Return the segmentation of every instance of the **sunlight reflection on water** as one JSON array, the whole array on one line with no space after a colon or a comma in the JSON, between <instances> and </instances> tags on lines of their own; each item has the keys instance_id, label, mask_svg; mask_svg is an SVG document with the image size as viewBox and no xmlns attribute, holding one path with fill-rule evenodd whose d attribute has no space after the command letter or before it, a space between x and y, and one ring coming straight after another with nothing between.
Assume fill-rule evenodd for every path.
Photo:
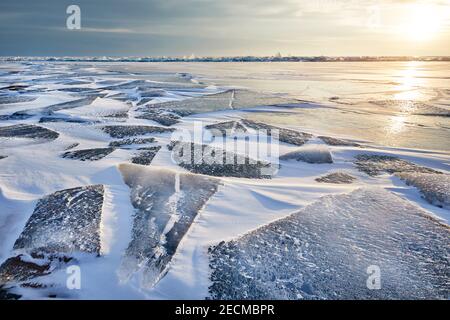
<instances>
[{"instance_id":1,"label":"sunlight reflection on water","mask_svg":"<svg viewBox=\"0 0 450 320\"><path fill-rule=\"evenodd\" d=\"M419 66L420 66L418 62L413 61L408 63L405 69L401 70L399 74L400 80L400 84L394 89L400 91L394 95L394 100L408 100L413 101L418 100L424 98L420 91L420 86L426 86L425 79L420 77L419 70Z\"/></svg>"}]
</instances>

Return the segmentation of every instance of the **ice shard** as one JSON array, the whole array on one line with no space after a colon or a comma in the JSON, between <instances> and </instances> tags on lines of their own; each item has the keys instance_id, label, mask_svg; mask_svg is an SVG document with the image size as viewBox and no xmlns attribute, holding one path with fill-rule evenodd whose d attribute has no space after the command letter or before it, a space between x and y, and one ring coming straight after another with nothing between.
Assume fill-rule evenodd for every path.
<instances>
[{"instance_id":1,"label":"ice shard","mask_svg":"<svg viewBox=\"0 0 450 320\"><path fill-rule=\"evenodd\" d=\"M142 271L142 287L152 287L167 271L168 265L176 251L181 240L188 231L195 218L211 196L216 192L220 183L218 179L186 173L180 173L167 169L122 164L120 169L125 182L131 189L131 201L135 211L131 240L126 251L121 270L122 277L126 279L138 271Z\"/></svg>"},{"instance_id":2,"label":"ice shard","mask_svg":"<svg viewBox=\"0 0 450 320\"><path fill-rule=\"evenodd\" d=\"M229 242L223 242L210 249L211 282L210 293L213 299L448 299L450 270L450 228L433 218L420 208L383 189L357 189L349 194L327 196L288 217L269 224ZM379 268L381 288L375 290L369 283L371 271Z\"/></svg>"}]
</instances>

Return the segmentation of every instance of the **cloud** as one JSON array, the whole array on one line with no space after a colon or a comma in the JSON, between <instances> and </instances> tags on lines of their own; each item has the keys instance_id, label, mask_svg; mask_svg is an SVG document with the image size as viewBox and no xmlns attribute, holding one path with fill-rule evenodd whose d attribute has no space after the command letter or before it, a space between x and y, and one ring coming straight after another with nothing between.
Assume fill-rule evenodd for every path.
<instances>
[{"instance_id":1,"label":"cloud","mask_svg":"<svg viewBox=\"0 0 450 320\"><path fill-rule=\"evenodd\" d=\"M389 33L396 21L401 18L406 7L418 1L412 0L232 0L224 1L206 0L76 0L81 9L82 30L74 31L65 30L66 8L73 1L65 0L21 0L21 1L0 1L0 54L53 54L75 55L91 51L102 55L131 54L156 54L163 52L168 55L189 54L195 48L197 54L229 53L269 54L279 51L295 54L333 54L346 50L351 54L370 54L370 50L380 50L380 43L386 43L386 48L393 48L387 42L400 39L389 38ZM370 6L379 6L383 25L379 28L369 28ZM426 49L432 54L442 54L450 50L443 47L444 37ZM427 0L427 4L450 8L450 0ZM386 54L404 54L398 52L385 51ZM450 19L444 19L447 27ZM345 44L339 43L345 39Z\"/></svg>"}]
</instances>

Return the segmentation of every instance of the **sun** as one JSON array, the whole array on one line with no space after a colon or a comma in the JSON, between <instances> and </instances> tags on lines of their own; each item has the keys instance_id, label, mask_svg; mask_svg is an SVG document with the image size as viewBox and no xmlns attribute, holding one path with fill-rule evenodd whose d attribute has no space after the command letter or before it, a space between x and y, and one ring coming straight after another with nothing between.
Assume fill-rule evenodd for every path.
<instances>
[{"instance_id":1,"label":"sun","mask_svg":"<svg viewBox=\"0 0 450 320\"><path fill-rule=\"evenodd\" d=\"M438 6L422 3L417 3L412 5L406 10L406 14L403 26L401 28L401 34L414 41L425 41L433 39L441 29L443 22L443 16L442 12Z\"/></svg>"}]
</instances>

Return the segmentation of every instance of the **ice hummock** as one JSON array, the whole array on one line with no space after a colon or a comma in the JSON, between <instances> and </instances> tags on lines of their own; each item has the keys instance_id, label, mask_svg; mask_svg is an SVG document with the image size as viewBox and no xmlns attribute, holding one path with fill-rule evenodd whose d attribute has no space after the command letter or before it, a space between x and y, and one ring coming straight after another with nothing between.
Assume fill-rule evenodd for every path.
<instances>
[{"instance_id":1,"label":"ice hummock","mask_svg":"<svg viewBox=\"0 0 450 320\"><path fill-rule=\"evenodd\" d=\"M308 144L297 149L280 156L280 160L289 160L294 159L294 160L306 162L312 164L316 164L333 163L332 155L326 146L322 145L314 144Z\"/></svg>"}]
</instances>

